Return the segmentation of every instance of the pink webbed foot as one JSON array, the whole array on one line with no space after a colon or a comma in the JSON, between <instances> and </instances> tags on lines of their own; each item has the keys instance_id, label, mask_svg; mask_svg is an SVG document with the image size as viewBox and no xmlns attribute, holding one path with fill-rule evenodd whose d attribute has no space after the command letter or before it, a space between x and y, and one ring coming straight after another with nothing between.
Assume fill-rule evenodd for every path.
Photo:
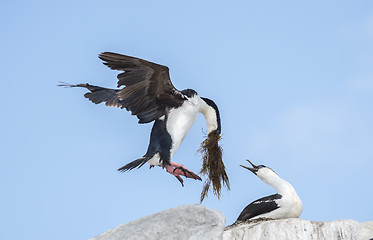
<instances>
[{"instance_id":1,"label":"pink webbed foot","mask_svg":"<svg viewBox=\"0 0 373 240\"><path fill-rule=\"evenodd\" d=\"M175 176L184 187L183 180L180 176L183 176L187 178L192 178L196 180L202 180L199 176L192 172L184 166L184 165L172 162L169 163L172 165L168 165L166 168L167 172Z\"/></svg>"}]
</instances>

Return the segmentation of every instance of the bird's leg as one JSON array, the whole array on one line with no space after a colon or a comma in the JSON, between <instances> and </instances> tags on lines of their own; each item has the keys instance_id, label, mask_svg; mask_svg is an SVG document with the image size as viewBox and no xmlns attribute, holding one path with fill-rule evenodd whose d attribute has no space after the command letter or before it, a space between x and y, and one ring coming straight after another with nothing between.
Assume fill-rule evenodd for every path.
<instances>
[{"instance_id":1,"label":"bird's leg","mask_svg":"<svg viewBox=\"0 0 373 240\"><path fill-rule=\"evenodd\" d=\"M173 175L178 179L182 186L183 187L184 187L183 180L180 176L180 175L174 172L175 169L170 165L169 165L165 167L168 173L172 174Z\"/></svg>"},{"instance_id":2,"label":"bird's leg","mask_svg":"<svg viewBox=\"0 0 373 240\"><path fill-rule=\"evenodd\" d=\"M188 169L183 165L178 163L172 162L170 162L171 166L171 167L175 168L173 169L173 173L175 173L179 175L185 176L187 178L192 178L196 180L202 180L199 176Z\"/></svg>"},{"instance_id":3,"label":"bird's leg","mask_svg":"<svg viewBox=\"0 0 373 240\"><path fill-rule=\"evenodd\" d=\"M170 162L170 165L166 166L166 168L167 172L175 176L180 182L183 186L183 181L180 176L183 176L187 178L192 178L196 180L201 180L201 178L199 176L192 172L184 166L181 164Z\"/></svg>"},{"instance_id":4,"label":"bird's leg","mask_svg":"<svg viewBox=\"0 0 373 240\"><path fill-rule=\"evenodd\" d=\"M179 175L175 175L175 176L179 181L181 183L182 187L184 187L183 180Z\"/></svg>"}]
</instances>

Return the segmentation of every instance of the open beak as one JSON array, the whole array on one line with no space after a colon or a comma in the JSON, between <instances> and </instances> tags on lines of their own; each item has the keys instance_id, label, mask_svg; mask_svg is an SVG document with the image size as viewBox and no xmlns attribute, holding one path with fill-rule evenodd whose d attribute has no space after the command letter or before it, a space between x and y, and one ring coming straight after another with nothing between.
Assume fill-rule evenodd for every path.
<instances>
[{"instance_id":1,"label":"open beak","mask_svg":"<svg viewBox=\"0 0 373 240\"><path fill-rule=\"evenodd\" d=\"M255 174L256 174L256 173L258 170L259 169L258 166L255 165L248 160L247 160L252 166L252 168L241 165L240 166L244 168L249 170Z\"/></svg>"}]
</instances>

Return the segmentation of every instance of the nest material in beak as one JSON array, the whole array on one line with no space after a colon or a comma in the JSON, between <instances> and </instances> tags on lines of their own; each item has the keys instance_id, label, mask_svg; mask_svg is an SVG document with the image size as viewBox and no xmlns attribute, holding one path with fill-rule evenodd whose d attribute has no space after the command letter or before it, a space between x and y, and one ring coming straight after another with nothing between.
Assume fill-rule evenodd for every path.
<instances>
[{"instance_id":1,"label":"nest material in beak","mask_svg":"<svg viewBox=\"0 0 373 240\"><path fill-rule=\"evenodd\" d=\"M230 186L229 181L222 158L222 149L219 145L218 142L221 138L219 133L214 131L209 133L207 137L201 144L199 151L202 155L203 162L202 167L200 173L208 176L204 184L203 189L201 193L201 197L200 201L201 203L208 194L211 183L213 187L213 192L219 199L221 195L221 189L223 184L230 191Z\"/></svg>"}]
</instances>

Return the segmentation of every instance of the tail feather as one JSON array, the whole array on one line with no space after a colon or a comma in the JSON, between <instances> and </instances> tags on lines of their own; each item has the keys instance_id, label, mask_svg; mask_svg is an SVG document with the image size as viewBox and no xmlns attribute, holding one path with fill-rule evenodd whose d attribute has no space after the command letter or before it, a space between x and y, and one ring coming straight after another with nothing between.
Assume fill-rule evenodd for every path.
<instances>
[{"instance_id":1,"label":"tail feather","mask_svg":"<svg viewBox=\"0 0 373 240\"><path fill-rule=\"evenodd\" d=\"M123 172L125 172L133 169L137 167L138 168L139 168L145 164L149 159L148 157L144 157L137 159L133 161L118 169L118 171Z\"/></svg>"},{"instance_id":2,"label":"tail feather","mask_svg":"<svg viewBox=\"0 0 373 240\"><path fill-rule=\"evenodd\" d=\"M90 92L86 93L84 96L94 103L97 104L104 102L106 106L116 107L120 108L124 108L123 101L119 98L118 94L117 94L119 90L117 89L113 89L105 88L88 84L89 83L83 84L71 84L62 82L57 86L62 87L79 87L88 89Z\"/></svg>"}]
</instances>

